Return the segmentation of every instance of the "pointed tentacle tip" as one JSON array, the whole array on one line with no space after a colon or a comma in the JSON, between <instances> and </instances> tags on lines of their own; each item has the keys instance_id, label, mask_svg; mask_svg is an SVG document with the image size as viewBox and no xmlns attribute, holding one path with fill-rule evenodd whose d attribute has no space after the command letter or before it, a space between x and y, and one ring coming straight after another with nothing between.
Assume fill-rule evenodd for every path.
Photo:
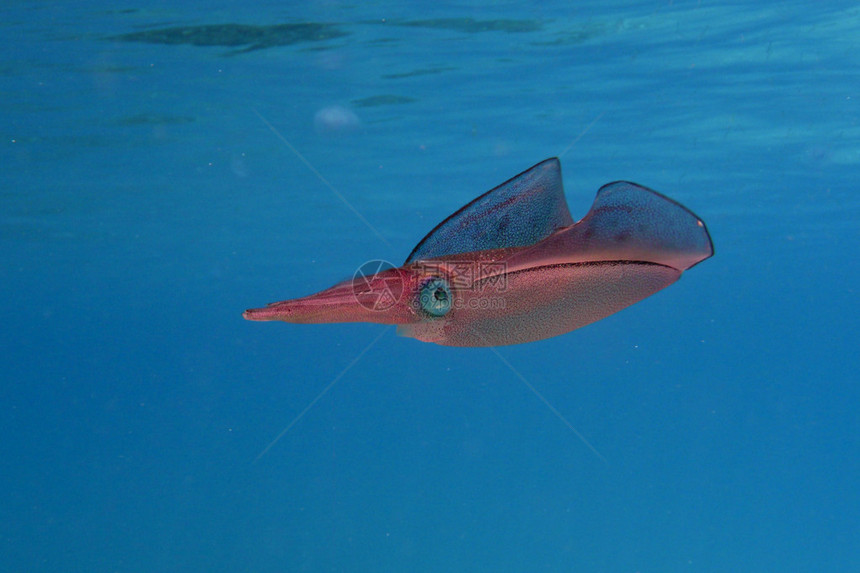
<instances>
[{"instance_id":1,"label":"pointed tentacle tip","mask_svg":"<svg viewBox=\"0 0 860 573\"><path fill-rule=\"evenodd\" d=\"M252 321L261 321L272 320L271 312L265 312L269 309L265 308L258 308L254 309L248 309L244 311L242 315L244 319Z\"/></svg>"}]
</instances>

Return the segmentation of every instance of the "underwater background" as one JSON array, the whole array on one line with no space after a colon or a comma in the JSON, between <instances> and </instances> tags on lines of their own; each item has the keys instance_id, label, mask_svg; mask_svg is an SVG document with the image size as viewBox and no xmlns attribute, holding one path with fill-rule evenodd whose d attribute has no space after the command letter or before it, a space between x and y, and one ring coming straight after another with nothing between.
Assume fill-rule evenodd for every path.
<instances>
[{"instance_id":1,"label":"underwater background","mask_svg":"<svg viewBox=\"0 0 860 573\"><path fill-rule=\"evenodd\" d=\"M601 1L412 3L392 2L53 2L9 0L0 9L0 146L0 298L3 308L0 350L0 572L250 571L564 571L593 572L860 571L860 418L858 306L860 215L860 7L854 2ZM560 155L568 202L575 220L586 213L599 186L618 179L635 181L678 200L707 222L717 253L664 291L598 323L550 340L498 349L453 348L421 343L374 324L302 325L244 322L243 309L309 294L349 277L367 260L401 261L434 225L475 197L543 159ZM530 382L600 452L600 459L516 375ZM331 388L273 445L273 440L332 382Z\"/></svg>"}]
</instances>

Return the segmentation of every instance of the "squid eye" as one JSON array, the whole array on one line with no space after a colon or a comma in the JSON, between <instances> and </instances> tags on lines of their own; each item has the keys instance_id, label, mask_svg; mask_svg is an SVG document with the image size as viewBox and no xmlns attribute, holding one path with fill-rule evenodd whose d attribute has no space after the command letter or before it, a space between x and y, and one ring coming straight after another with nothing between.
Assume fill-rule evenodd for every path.
<instances>
[{"instance_id":1,"label":"squid eye","mask_svg":"<svg viewBox=\"0 0 860 573\"><path fill-rule=\"evenodd\" d=\"M448 313L451 307L451 291L446 281L440 278L434 278L427 281L421 288L419 292L419 303L421 307L425 312L434 317L441 317Z\"/></svg>"}]
</instances>

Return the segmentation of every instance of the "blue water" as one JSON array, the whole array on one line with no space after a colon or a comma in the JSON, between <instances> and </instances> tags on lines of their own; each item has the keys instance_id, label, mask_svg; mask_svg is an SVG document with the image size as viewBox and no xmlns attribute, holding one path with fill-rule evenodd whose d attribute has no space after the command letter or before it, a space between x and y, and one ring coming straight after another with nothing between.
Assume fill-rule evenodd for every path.
<instances>
[{"instance_id":1,"label":"blue water","mask_svg":"<svg viewBox=\"0 0 860 573\"><path fill-rule=\"evenodd\" d=\"M860 451L858 317L860 182L860 11L854 2L545 2L427 3L285 3L121 2L5 2L0 10L1 299L0 362L0 571L367 571L788 572L860 570ZM447 348L398 337L391 328L354 363L385 326L363 324L310 326L242 321L243 309L317 291L343 279L370 258L400 262L434 225L469 200L548 156L560 155L573 218L584 216L599 185L620 178L635 181L680 200L708 223L717 253L657 295L598 323L557 338L498 350L607 460L588 449L491 350ZM334 379L339 381L262 457L257 456ZM329 24L288 30L264 27L299 23Z\"/></svg>"}]
</instances>

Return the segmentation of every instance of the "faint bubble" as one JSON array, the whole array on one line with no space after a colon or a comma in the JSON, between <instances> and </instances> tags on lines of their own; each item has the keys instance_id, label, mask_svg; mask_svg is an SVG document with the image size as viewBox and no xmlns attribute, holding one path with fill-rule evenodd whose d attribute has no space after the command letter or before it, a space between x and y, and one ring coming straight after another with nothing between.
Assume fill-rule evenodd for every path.
<instances>
[{"instance_id":1,"label":"faint bubble","mask_svg":"<svg viewBox=\"0 0 860 573\"><path fill-rule=\"evenodd\" d=\"M357 115L349 109L342 106L335 105L323 108L316 112L314 119L314 124L318 133L343 133L352 131L358 128L361 123Z\"/></svg>"},{"instance_id":2,"label":"faint bubble","mask_svg":"<svg viewBox=\"0 0 860 573\"><path fill-rule=\"evenodd\" d=\"M239 155L234 154L231 158L230 166L233 173L235 175L242 178L247 177L248 173L247 163L246 162L244 152Z\"/></svg>"}]
</instances>

